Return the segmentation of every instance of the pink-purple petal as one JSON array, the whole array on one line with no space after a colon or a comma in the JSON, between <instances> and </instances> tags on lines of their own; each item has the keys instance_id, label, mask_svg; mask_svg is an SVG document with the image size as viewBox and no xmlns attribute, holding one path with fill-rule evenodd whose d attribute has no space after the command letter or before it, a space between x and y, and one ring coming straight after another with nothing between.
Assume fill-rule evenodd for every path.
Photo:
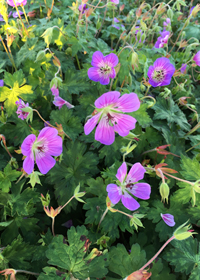
<instances>
[{"instance_id":1,"label":"pink-purple petal","mask_svg":"<svg viewBox=\"0 0 200 280\"><path fill-rule=\"evenodd\" d=\"M139 163L135 163L131 168L129 172L126 180L127 184L131 182L137 182L145 177L144 176L144 175L146 171L144 167Z\"/></svg>"},{"instance_id":2,"label":"pink-purple petal","mask_svg":"<svg viewBox=\"0 0 200 280\"><path fill-rule=\"evenodd\" d=\"M57 89L55 85L53 85L52 89L51 87L52 95L57 96L59 96L59 92L58 87Z\"/></svg>"},{"instance_id":3,"label":"pink-purple petal","mask_svg":"<svg viewBox=\"0 0 200 280\"><path fill-rule=\"evenodd\" d=\"M162 214L161 212L161 216L163 220L168 226L173 227L175 224L174 220L174 216L170 214Z\"/></svg>"},{"instance_id":4,"label":"pink-purple petal","mask_svg":"<svg viewBox=\"0 0 200 280\"><path fill-rule=\"evenodd\" d=\"M121 188L114 184L109 184L106 189L108 193L108 196L111 201L113 204L117 204L120 200L122 196L122 193Z\"/></svg>"},{"instance_id":5,"label":"pink-purple petal","mask_svg":"<svg viewBox=\"0 0 200 280\"><path fill-rule=\"evenodd\" d=\"M103 59L105 64L111 67L113 67L117 66L118 62L119 62L118 57L116 54L110 53L110 54L104 57L104 59Z\"/></svg>"},{"instance_id":6,"label":"pink-purple petal","mask_svg":"<svg viewBox=\"0 0 200 280\"><path fill-rule=\"evenodd\" d=\"M84 126L84 133L87 135L91 133L91 132L95 127L100 117L101 113L99 113L93 116L93 117L88 120Z\"/></svg>"},{"instance_id":7,"label":"pink-purple petal","mask_svg":"<svg viewBox=\"0 0 200 280\"><path fill-rule=\"evenodd\" d=\"M36 136L33 134L31 134L25 138L21 146L21 150L23 155L28 156L30 155L32 146L36 139Z\"/></svg>"},{"instance_id":8,"label":"pink-purple petal","mask_svg":"<svg viewBox=\"0 0 200 280\"><path fill-rule=\"evenodd\" d=\"M110 78L114 79L116 75L116 72L114 68L111 68L111 71L109 75Z\"/></svg>"},{"instance_id":9,"label":"pink-purple petal","mask_svg":"<svg viewBox=\"0 0 200 280\"><path fill-rule=\"evenodd\" d=\"M105 65L103 60L104 56L100 51L96 51L95 53L94 51L92 58L91 65L95 67L103 67Z\"/></svg>"},{"instance_id":10,"label":"pink-purple petal","mask_svg":"<svg viewBox=\"0 0 200 280\"><path fill-rule=\"evenodd\" d=\"M89 80L90 78L91 80L96 82L100 81L101 76L99 72L99 68L95 67L90 67L92 68L89 68L87 73L88 73Z\"/></svg>"},{"instance_id":11,"label":"pink-purple petal","mask_svg":"<svg viewBox=\"0 0 200 280\"><path fill-rule=\"evenodd\" d=\"M138 183L134 185L132 189L128 189L133 195L141 199L146 200L150 198L151 188L149 184L145 183Z\"/></svg>"},{"instance_id":12,"label":"pink-purple petal","mask_svg":"<svg viewBox=\"0 0 200 280\"><path fill-rule=\"evenodd\" d=\"M36 163L39 169L39 170L42 174L46 174L56 163L56 161L53 157L48 154L41 155L40 152L38 155L36 152Z\"/></svg>"},{"instance_id":13,"label":"pink-purple petal","mask_svg":"<svg viewBox=\"0 0 200 280\"><path fill-rule=\"evenodd\" d=\"M116 91L112 91L105 93L98 98L95 102L95 107L98 108L102 108L110 105L117 102L120 95L120 92Z\"/></svg>"},{"instance_id":14,"label":"pink-purple petal","mask_svg":"<svg viewBox=\"0 0 200 280\"><path fill-rule=\"evenodd\" d=\"M137 210L140 206L140 204L130 195L126 192L125 192L121 199L122 200L122 204L128 209L132 211Z\"/></svg>"},{"instance_id":15,"label":"pink-purple petal","mask_svg":"<svg viewBox=\"0 0 200 280\"><path fill-rule=\"evenodd\" d=\"M48 139L47 138L48 143L47 146L48 144L48 149L47 154L54 156L60 156L63 150L62 145L62 138L60 136L56 136L56 137Z\"/></svg>"},{"instance_id":16,"label":"pink-purple petal","mask_svg":"<svg viewBox=\"0 0 200 280\"><path fill-rule=\"evenodd\" d=\"M103 85L108 85L110 83L110 79L109 75L103 75L102 77L101 75L99 82Z\"/></svg>"},{"instance_id":17,"label":"pink-purple petal","mask_svg":"<svg viewBox=\"0 0 200 280\"><path fill-rule=\"evenodd\" d=\"M101 143L106 145L110 145L114 142L115 138L115 134L114 129L113 127L109 125L109 123L106 118L107 117L102 117L102 118L99 123L96 129L95 134L95 140L99 141Z\"/></svg>"},{"instance_id":18,"label":"pink-purple petal","mask_svg":"<svg viewBox=\"0 0 200 280\"><path fill-rule=\"evenodd\" d=\"M117 124L114 124L114 129L120 136L124 137L128 135L130 131L131 130L135 128L135 123L136 125L137 120L131 116L123 114L115 113L110 114L115 117L115 122L117 122Z\"/></svg>"},{"instance_id":19,"label":"pink-purple petal","mask_svg":"<svg viewBox=\"0 0 200 280\"><path fill-rule=\"evenodd\" d=\"M127 166L125 162L123 162L123 163L119 168L116 175L117 178L122 184L124 180L127 173Z\"/></svg>"},{"instance_id":20,"label":"pink-purple petal","mask_svg":"<svg viewBox=\"0 0 200 280\"><path fill-rule=\"evenodd\" d=\"M34 168L34 158L33 154L31 155L26 157L24 161L23 162L23 167L24 171L28 174L31 174Z\"/></svg>"},{"instance_id":21,"label":"pink-purple petal","mask_svg":"<svg viewBox=\"0 0 200 280\"><path fill-rule=\"evenodd\" d=\"M140 106L140 101L136 93L131 93L129 94L125 94L119 98L116 105L120 111L125 112L132 112L138 110Z\"/></svg>"},{"instance_id":22,"label":"pink-purple petal","mask_svg":"<svg viewBox=\"0 0 200 280\"><path fill-rule=\"evenodd\" d=\"M36 140L40 140L42 138L50 139L56 137L58 134L58 130L54 128L50 127L47 127L43 128L40 132L38 136L38 139Z\"/></svg>"}]
</instances>

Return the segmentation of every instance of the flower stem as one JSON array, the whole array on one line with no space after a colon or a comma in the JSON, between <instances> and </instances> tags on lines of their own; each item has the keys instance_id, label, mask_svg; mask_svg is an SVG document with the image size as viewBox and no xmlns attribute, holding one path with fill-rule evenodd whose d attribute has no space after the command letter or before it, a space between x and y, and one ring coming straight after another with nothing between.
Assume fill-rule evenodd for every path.
<instances>
[{"instance_id":1,"label":"flower stem","mask_svg":"<svg viewBox=\"0 0 200 280\"><path fill-rule=\"evenodd\" d=\"M32 272L24 270L16 270L16 273L26 273L32 275L39 275L39 273Z\"/></svg>"},{"instance_id":2,"label":"flower stem","mask_svg":"<svg viewBox=\"0 0 200 280\"><path fill-rule=\"evenodd\" d=\"M164 174L168 176L170 176L170 177L175 179L189 184L193 186L194 184L194 183L184 180L174 176L163 171Z\"/></svg>"},{"instance_id":3,"label":"flower stem","mask_svg":"<svg viewBox=\"0 0 200 280\"><path fill-rule=\"evenodd\" d=\"M16 72L17 70L17 68L16 67L13 59L11 59L10 55L4 42L1 35L0 36L0 40L9 58L12 64L15 69Z\"/></svg>"},{"instance_id":4,"label":"flower stem","mask_svg":"<svg viewBox=\"0 0 200 280\"><path fill-rule=\"evenodd\" d=\"M53 128L57 129L57 128L49 123L43 119L39 112L35 109L32 110L35 111L41 119L41 120L47 124L49 126ZM72 140L64 131L63 132L66 136L68 138L71 140Z\"/></svg>"},{"instance_id":5,"label":"flower stem","mask_svg":"<svg viewBox=\"0 0 200 280\"><path fill-rule=\"evenodd\" d=\"M15 7L17 11L19 17L21 21L23 27L27 36L30 38L30 37L27 30L26 29L20 14L17 6L15 0L13 0Z\"/></svg>"},{"instance_id":6,"label":"flower stem","mask_svg":"<svg viewBox=\"0 0 200 280\"><path fill-rule=\"evenodd\" d=\"M54 227L55 221L55 217L53 217L52 220L52 232L53 236L55 236Z\"/></svg>"},{"instance_id":7,"label":"flower stem","mask_svg":"<svg viewBox=\"0 0 200 280\"><path fill-rule=\"evenodd\" d=\"M78 66L79 70L81 70L81 68L79 60L77 54L75 55Z\"/></svg>"},{"instance_id":8,"label":"flower stem","mask_svg":"<svg viewBox=\"0 0 200 280\"><path fill-rule=\"evenodd\" d=\"M138 270L144 270L147 266L153 262L153 261L162 251L175 237L176 236L173 236L169 239L168 239L160 249L148 262L141 268Z\"/></svg>"},{"instance_id":9,"label":"flower stem","mask_svg":"<svg viewBox=\"0 0 200 280\"><path fill-rule=\"evenodd\" d=\"M113 209L117 211L116 212L120 213L129 217L129 218L133 218L133 216L126 213L117 209Z\"/></svg>"},{"instance_id":10,"label":"flower stem","mask_svg":"<svg viewBox=\"0 0 200 280\"><path fill-rule=\"evenodd\" d=\"M162 183L165 184L165 180L162 170L158 168L159 169L157 169L160 174L162 179Z\"/></svg>"},{"instance_id":11,"label":"flower stem","mask_svg":"<svg viewBox=\"0 0 200 280\"><path fill-rule=\"evenodd\" d=\"M103 214L98 225L97 232L98 232L100 225L103 220L109 209L107 207Z\"/></svg>"},{"instance_id":12,"label":"flower stem","mask_svg":"<svg viewBox=\"0 0 200 280\"><path fill-rule=\"evenodd\" d=\"M61 207L60 211L74 198L74 196L73 196Z\"/></svg>"},{"instance_id":13,"label":"flower stem","mask_svg":"<svg viewBox=\"0 0 200 280\"><path fill-rule=\"evenodd\" d=\"M24 8L23 3L21 6L25 16L25 18L29 26L29 22L27 17L26 12Z\"/></svg>"},{"instance_id":14,"label":"flower stem","mask_svg":"<svg viewBox=\"0 0 200 280\"><path fill-rule=\"evenodd\" d=\"M1 144L6 150L10 157L12 158L12 156L9 151L6 144L6 139L4 135L0 134L0 139L2 139ZM2 145L2 143L3 143L3 144Z\"/></svg>"},{"instance_id":15,"label":"flower stem","mask_svg":"<svg viewBox=\"0 0 200 280\"><path fill-rule=\"evenodd\" d=\"M152 96L145 96L140 99L141 100L148 98L152 99L152 100L155 102L151 105L147 107L149 108L153 107L156 103L155 97L154 99ZM149 86L148 89L150 88Z\"/></svg>"},{"instance_id":16,"label":"flower stem","mask_svg":"<svg viewBox=\"0 0 200 280\"><path fill-rule=\"evenodd\" d=\"M200 143L197 144L187 150L186 153L197 146L200 145Z\"/></svg>"}]
</instances>

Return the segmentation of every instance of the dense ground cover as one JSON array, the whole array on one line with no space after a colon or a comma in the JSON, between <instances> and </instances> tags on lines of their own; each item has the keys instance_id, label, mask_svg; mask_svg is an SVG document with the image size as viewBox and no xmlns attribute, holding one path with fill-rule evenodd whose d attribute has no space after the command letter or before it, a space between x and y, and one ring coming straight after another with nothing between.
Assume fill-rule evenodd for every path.
<instances>
[{"instance_id":1,"label":"dense ground cover","mask_svg":"<svg viewBox=\"0 0 200 280\"><path fill-rule=\"evenodd\" d=\"M41 280L78 279L129 279L200 280L199 228L200 224L200 84L200 20L200 5L194 1L177 0L166 3L118 0L96 1L8 0L0 0L0 105L0 137L1 141L0 154L0 279L37 279Z\"/></svg>"}]
</instances>

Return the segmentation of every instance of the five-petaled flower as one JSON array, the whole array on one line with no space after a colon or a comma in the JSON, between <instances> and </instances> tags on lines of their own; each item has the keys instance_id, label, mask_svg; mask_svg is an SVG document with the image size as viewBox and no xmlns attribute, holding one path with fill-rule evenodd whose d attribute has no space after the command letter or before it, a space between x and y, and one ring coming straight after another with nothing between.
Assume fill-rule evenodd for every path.
<instances>
[{"instance_id":1,"label":"five-petaled flower","mask_svg":"<svg viewBox=\"0 0 200 280\"><path fill-rule=\"evenodd\" d=\"M16 3L16 6L21 6L21 5L25 6L27 4L27 0L15 0L15 2L14 4L14 0L7 0L7 4L13 7L15 7L15 5Z\"/></svg>"},{"instance_id":2,"label":"five-petaled flower","mask_svg":"<svg viewBox=\"0 0 200 280\"><path fill-rule=\"evenodd\" d=\"M174 216L170 214L162 214L161 212L161 216L163 220L168 226L173 227L175 224L174 220Z\"/></svg>"},{"instance_id":3,"label":"five-petaled flower","mask_svg":"<svg viewBox=\"0 0 200 280\"><path fill-rule=\"evenodd\" d=\"M162 31L164 32L160 32L161 37L158 37L154 47L157 48L163 48L165 43L166 44L167 44L170 34L170 32L168 31Z\"/></svg>"},{"instance_id":4,"label":"five-petaled flower","mask_svg":"<svg viewBox=\"0 0 200 280\"><path fill-rule=\"evenodd\" d=\"M97 51L93 53L91 65L94 67L89 68L88 71L88 77L92 80L96 82L100 82L102 85L106 85L109 84L110 80L110 78L115 78L116 74L114 67L117 66L118 62L118 57L117 55L112 53L104 57L102 53L99 51Z\"/></svg>"},{"instance_id":5,"label":"five-petaled flower","mask_svg":"<svg viewBox=\"0 0 200 280\"><path fill-rule=\"evenodd\" d=\"M195 55L193 59L198 66L200 66L200 51L198 51Z\"/></svg>"},{"instance_id":6,"label":"five-petaled flower","mask_svg":"<svg viewBox=\"0 0 200 280\"><path fill-rule=\"evenodd\" d=\"M29 106L29 103L26 103L26 104L22 101L24 100L18 99L20 100L15 102L15 103L17 106L18 107L16 113L18 114L18 118L22 119L23 120L24 120L28 117L29 113L30 112L26 112L21 109L26 108L30 107Z\"/></svg>"},{"instance_id":7,"label":"five-petaled flower","mask_svg":"<svg viewBox=\"0 0 200 280\"><path fill-rule=\"evenodd\" d=\"M170 84L171 80L172 77L175 71L175 67L171 64L169 59L164 57L156 59L156 60L153 65L149 67L147 75L148 75L149 79L149 83L154 87L161 86L165 86Z\"/></svg>"},{"instance_id":8,"label":"five-petaled flower","mask_svg":"<svg viewBox=\"0 0 200 280\"><path fill-rule=\"evenodd\" d=\"M114 91L104 93L104 94L98 98L95 102L96 111L97 113L91 118L87 121L84 127L84 131L87 136L97 125L95 133L95 139L105 145L110 145L114 142L115 138L115 132L116 132L123 137L128 135L130 130L135 129L135 124L137 120L131 116L122 113L131 112L138 110L140 106L140 102L139 99L135 93L125 94L120 97L120 92Z\"/></svg>"},{"instance_id":9,"label":"five-petaled flower","mask_svg":"<svg viewBox=\"0 0 200 280\"><path fill-rule=\"evenodd\" d=\"M87 5L85 4L81 4L81 6L80 4L78 8L80 12L82 12L83 15L87 9L88 11Z\"/></svg>"},{"instance_id":10,"label":"five-petaled flower","mask_svg":"<svg viewBox=\"0 0 200 280\"><path fill-rule=\"evenodd\" d=\"M34 168L34 163L35 159L40 172L43 174L45 174L56 164L56 160L51 156L57 156L61 155L62 151L62 138L58 135L58 131L54 128L48 127L46 127L42 129L37 137L33 134L30 135L25 138L21 146L21 148L22 154L26 156L26 157L23 163L23 168L27 174L31 174Z\"/></svg>"},{"instance_id":11,"label":"five-petaled flower","mask_svg":"<svg viewBox=\"0 0 200 280\"><path fill-rule=\"evenodd\" d=\"M45 207L44 205L44 210L47 215L53 219L59 214L62 209L62 206L59 206L59 207L55 209L52 207L51 206L50 210L48 206Z\"/></svg>"},{"instance_id":12,"label":"five-petaled flower","mask_svg":"<svg viewBox=\"0 0 200 280\"><path fill-rule=\"evenodd\" d=\"M125 162L123 162L123 163L119 168L117 172L116 177L119 181L119 186L115 184L111 184L107 185L107 190L109 199L110 199L113 204L117 204L120 200L121 199L123 205L128 209L132 211L137 210L140 206L140 205L131 195L131 194L139 198L146 200L150 198L151 188L149 184L145 183L138 183L139 180L143 179L145 171L146 171L144 167L139 163L135 163L132 167L127 176L127 166Z\"/></svg>"}]
</instances>

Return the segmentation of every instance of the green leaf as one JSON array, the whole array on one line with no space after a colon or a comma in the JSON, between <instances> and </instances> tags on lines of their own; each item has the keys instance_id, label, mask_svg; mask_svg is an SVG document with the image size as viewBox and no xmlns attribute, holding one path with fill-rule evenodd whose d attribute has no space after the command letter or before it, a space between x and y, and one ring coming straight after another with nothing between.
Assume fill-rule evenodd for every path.
<instances>
[{"instance_id":1,"label":"green leaf","mask_svg":"<svg viewBox=\"0 0 200 280\"><path fill-rule=\"evenodd\" d=\"M192 180L199 180L200 178L200 165L199 161L194 158L193 159L183 155L181 157L181 163L182 171L180 171L180 172L184 179L191 181Z\"/></svg>"},{"instance_id":2,"label":"green leaf","mask_svg":"<svg viewBox=\"0 0 200 280\"><path fill-rule=\"evenodd\" d=\"M48 174L48 182L51 184L55 184L55 189L56 197L59 197L58 201L60 205L64 205L74 194L74 190L79 183L82 185L85 181L98 172L98 168L97 167L98 161L97 157L94 153L90 152L86 152L86 145L77 141L73 142L71 141L67 143L66 149L64 146L63 155L63 160L61 164L57 163L54 167ZM64 209L70 210L71 206L75 207L77 201L73 200Z\"/></svg>"},{"instance_id":3,"label":"green leaf","mask_svg":"<svg viewBox=\"0 0 200 280\"><path fill-rule=\"evenodd\" d=\"M175 272L178 272L184 273L187 275L191 273L189 280L196 280L200 278L195 278L196 276L200 271L200 246L198 240L193 238L189 238L180 242L175 240L170 243L175 247L168 252L164 255L164 259L165 259L172 265L176 267L174 268Z\"/></svg>"},{"instance_id":4,"label":"green leaf","mask_svg":"<svg viewBox=\"0 0 200 280\"><path fill-rule=\"evenodd\" d=\"M61 277L60 276L64 277L65 280L70 280L70 276L68 274L61 272L57 271L59 270L53 267L46 267L44 268L43 269L44 273L42 273L39 275L38 280L61 280Z\"/></svg>"},{"instance_id":5,"label":"green leaf","mask_svg":"<svg viewBox=\"0 0 200 280\"><path fill-rule=\"evenodd\" d=\"M136 111L129 114L136 119L142 127L144 127L149 126L152 121L147 112L146 113L148 105L149 104L141 104L139 109Z\"/></svg>"},{"instance_id":6,"label":"green leaf","mask_svg":"<svg viewBox=\"0 0 200 280\"><path fill-rule=\"evenodd\" d=\"M9 190L11 186L11 182L15 181L21 174L21 172L19 171L17 171L13 169L12 168L10 164L6 164L8 165L4 168L4 172L0 171L0 188L1 188L3 192L9 192Z\"/></svg>"},{"instance_id":7,"label":"green leaf","mask_svg":"<svg viewBox=\"0 0 200 280\"><path fill-rule=\"evenodd\" d=\"M10 267L21 269L28 269L31 267L30 262L32 258L34 251L34 246L32 246L27 243L23 242L23 240L21 236L19 235L10 245L6 246L6 247L2 252L3 258L4 256L3 262Z\"/></svg>"},{"instance_id":8,"label":"green leaf","mask_svg":"<svg viewBox=\"0 0 200 280\"><path fill-rule=\"evenodd\" d=\"M5 87L7 86L0 87L0 102L5 102L4 104L7 111L8 116L12 116L10 115L15 112L17 107L15 103L20 97L24 100L30 101L33 100L34 96L30 96L33 94L32 87L29 85L25 85L23 84L27 81L24 79L24 75L21 69L20 70L16 72L12 75L11 74L6 72L4 80L5 84L9 85L11 88Z\"/></svg>"},{"instance_id":9,"label":"green leaf","mask_svg":"<svg viewBox=\"0 0 200 280\"><path fill-rule=\"evenodd\" d=\"M179 109L178 105L174 103L173 99L171 98L167 100L163 98L158 98L156 104L152 107L155 111L154 118L152 119L157 120L161 120L166 119L168 123L169 127L172 123L176 123L180 128L184 130L188 130L190 129L190 125L189 125L187 120L183 112Z\"/></svg>"},{"instance_id":10,"label":"green leaf","mask_svg":"<svg viewBox=\"0 0 200 280\"><path fill-rule=\"evenodd\" d=\"M84 245L87 238L88 232L84 226L78 227L76 229L72 227L68 230L67 235L68 237L67 242L63 242L63 236L56 236L52 241L46 253L47 258L49 259L48 263L52 265L71 272L74 277L80 280L84 280L88 277L103 277L107 274L107 270L105 266L108 262L104 260L106 256L100 256L96 257L97 261L96 262L94 257L94 259L90 259L86 261L84 258L86 254Z\"/></svg>"},{"instance_id":11,"label":"green leaf","mask_svg":"<svg viewBox=\"0 0 200 280\"><path fill-rule=\"evenodd\" d=\"M70 110L65 106L63 106L60 110L56 110L51 112L50 119L52 120L51 123L56 124L54 123L62 124L63 129L66 134L74 141L83 130L83 127L78 116L73 116L73 112L71 108Z\"/></svg>"},{"instance_id":12,"label":"green leaf","mask_svg":"<svg viewBox=\"0 0 200 280\"><path fill-rule=\"evenodd\" d=\"M141 250L139 244L133 244L131 248L131 253L129 254L123 244L117 244L117 246L115 247L111 247L109 254L109 260L110 258L109 266L109 270L117 274L123 278L124 278L129 275L135 271L139 270L146 262L146 255L145 251Z\"/></svg>"},{"instance_id":13,"label":"green leaf","mask_svg":"<svg viewBox=\"0 0 200 280\"><path fill-rule=\"evenodd\" d=\"M76 71L73 69L68 69L65 74L65 80L63 84L64 87L68 90L70 94L79 94L80 92L84 92L88 90L92 91L91 90L91 85L88 81L89 79L86 70Z\"/></svg>"},{"instance_id":14,"label":"green leaf","mask_svg":"<svg viewBox=\"0 0 200 280\"><path fill-rule=\"evenodd\" d=\"M75 56L78 52L79 51L83 50L82 49L82 47L79 43L79 41L76 37L72 36L67 40L67 44L70 44L72 49L72 56Z\"/></svg>"}]
</instances>

